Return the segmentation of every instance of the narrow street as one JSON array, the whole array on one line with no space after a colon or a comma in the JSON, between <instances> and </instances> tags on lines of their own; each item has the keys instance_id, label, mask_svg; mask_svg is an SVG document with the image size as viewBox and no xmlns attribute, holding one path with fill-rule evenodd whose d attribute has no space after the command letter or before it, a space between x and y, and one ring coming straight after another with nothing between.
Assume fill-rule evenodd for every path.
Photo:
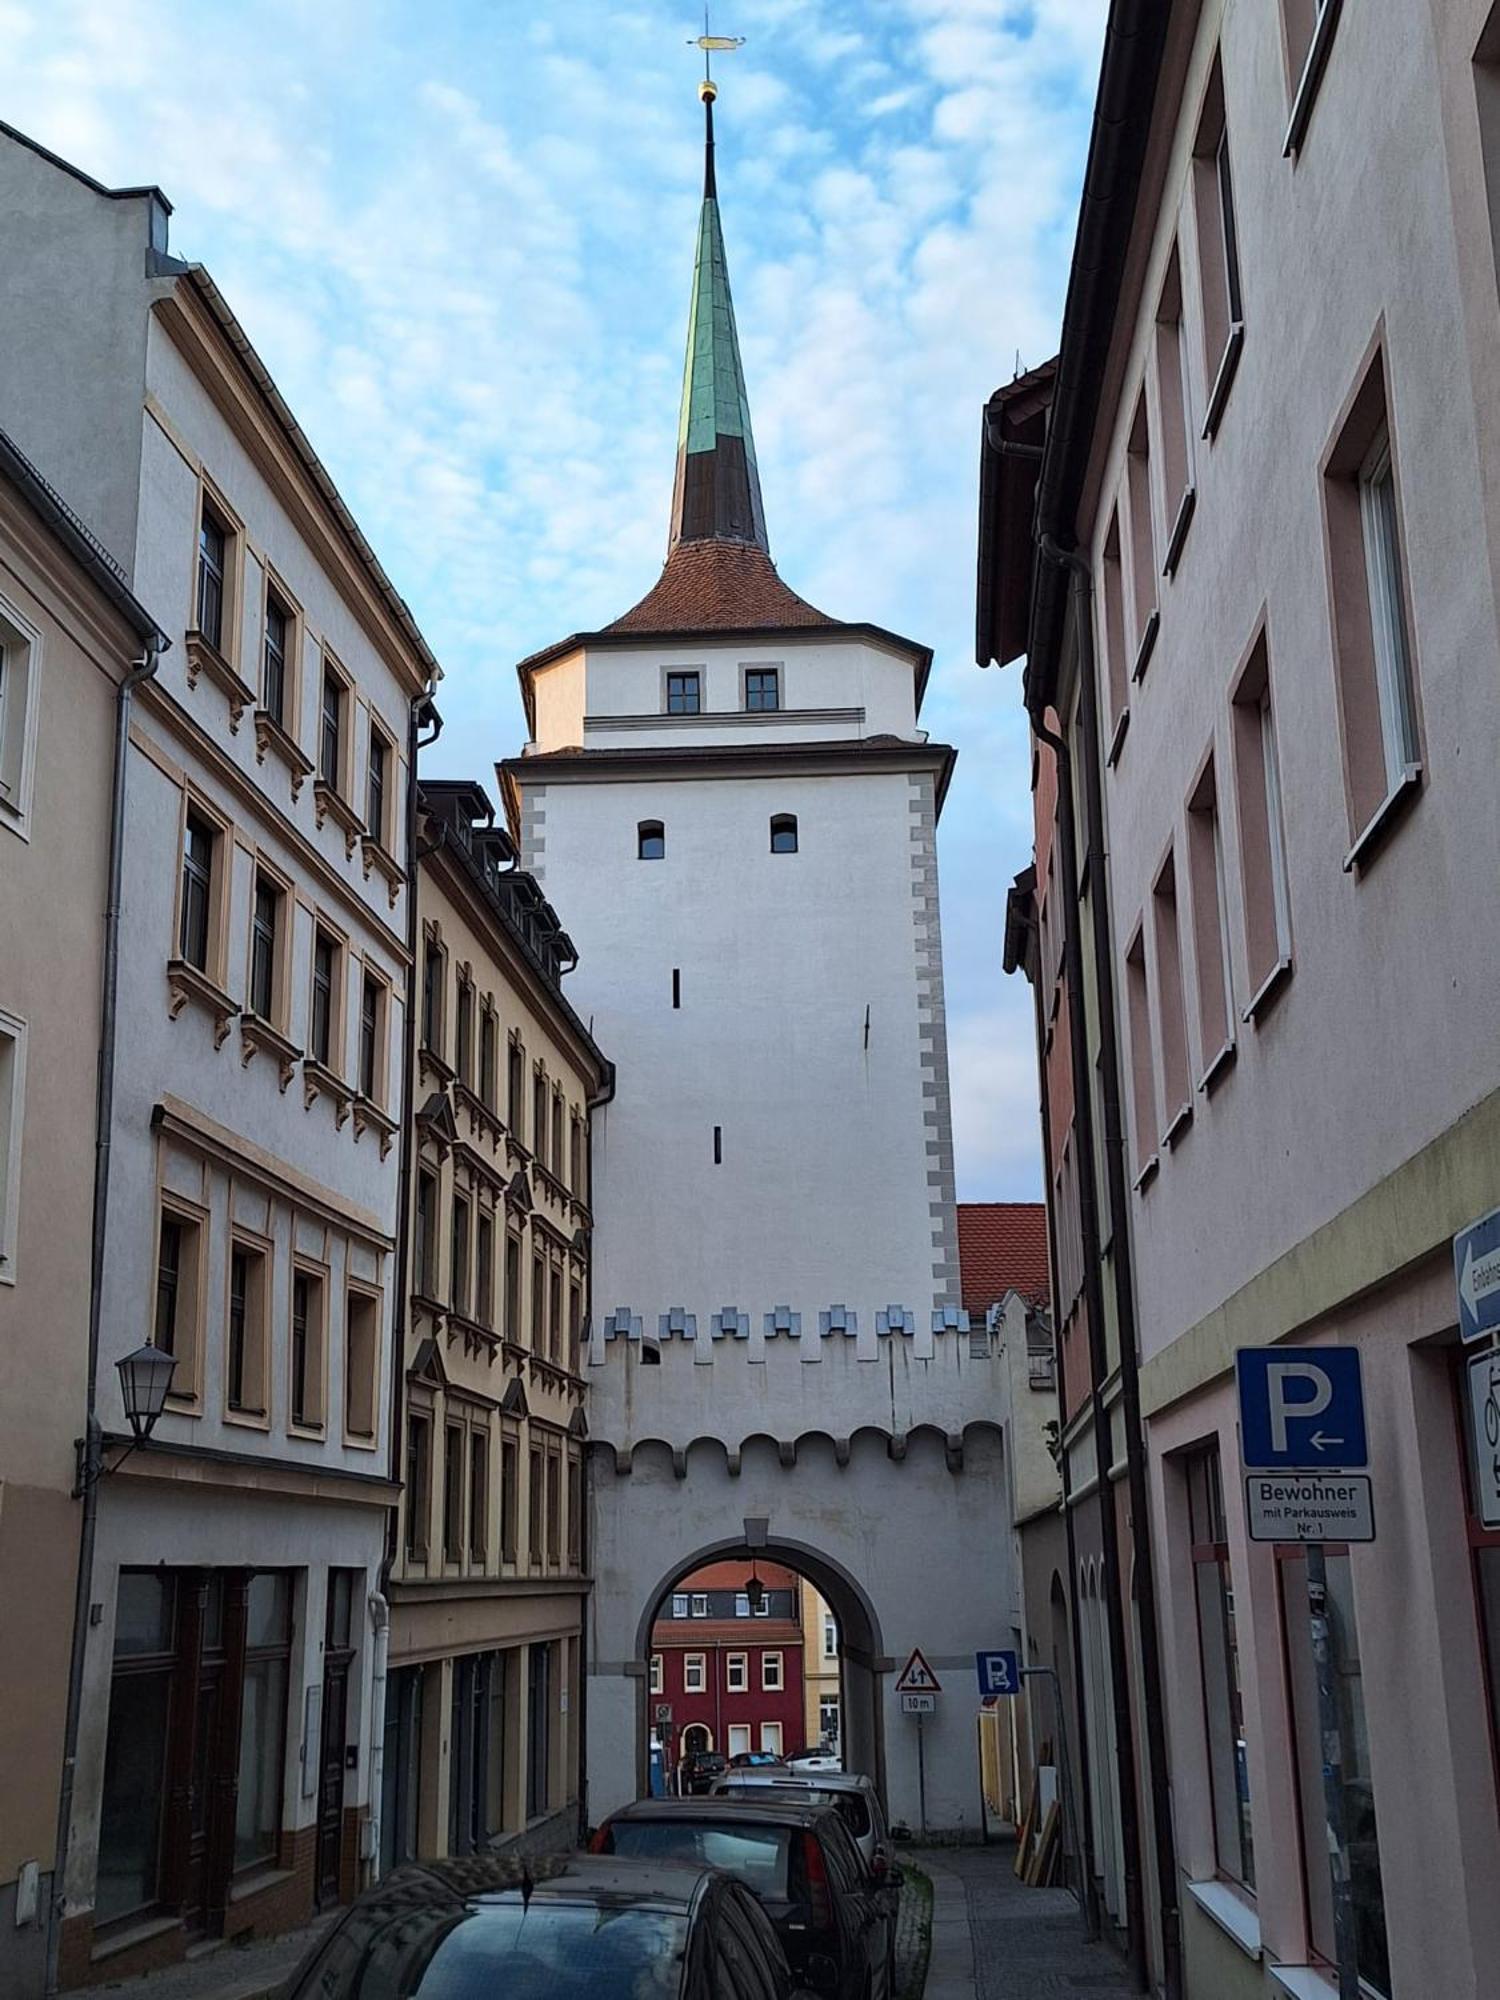
<instances>
[{"instance_id":1,"label":"narrow street","mask_svg":"<svg viewBox=\"0 0 1500 2000\"><path fill-rule=\"evenodd\" d=\"M910 1857L933 1884L932 1946L921 2000L1082 2000L1126 2000L1131 1991L1121 1960L1105 1945L1088 1943L1076 1903L1066 1890L1029 1888L1017 1880L1012 1869L1013 1847L1008 1843L991 1847L915 1848Z\"/></svg>"}]
</instances>

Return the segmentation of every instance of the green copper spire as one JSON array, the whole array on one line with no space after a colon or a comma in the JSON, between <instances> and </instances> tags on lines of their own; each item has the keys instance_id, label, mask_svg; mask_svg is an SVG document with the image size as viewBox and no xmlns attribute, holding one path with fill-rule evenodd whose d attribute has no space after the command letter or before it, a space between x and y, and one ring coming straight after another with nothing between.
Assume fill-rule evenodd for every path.
<instances>
[{"instance_id":1,"label":"green copper spire","mask_svg":"<svg viewBox=\"0 0 1500 2000\"><path fill-rule=\"evenodd\" d=\"M713 123L714 84L700 85L706 113L705 178L692 292L678 442L669 550L689 541L725 541L755 546L769 553L745 384L739 351L716 194Z\"/></svg>"}]
</instances>

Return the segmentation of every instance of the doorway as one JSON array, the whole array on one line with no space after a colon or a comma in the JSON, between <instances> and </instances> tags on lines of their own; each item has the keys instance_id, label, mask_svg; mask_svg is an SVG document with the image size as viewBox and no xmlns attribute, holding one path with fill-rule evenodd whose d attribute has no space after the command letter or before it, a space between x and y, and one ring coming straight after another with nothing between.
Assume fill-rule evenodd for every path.
<instances>
[{"instance_id":1,"label":"doorway","mask_svg":"<svg viewBox=\"0 0 1500 2000\"><path fill-rule=\"evenodd\" d=\"M527 1785L527 1819L533 1820L547 1813L550 1800L552 1646L551 1642L531 1645L528 1650Z\"/></svg>"},{"instance_id":2,"label":"doorway","mask_svg":"<svg viewBox=\"0 0 1500 2000\"><path fill-rule=\"evenodd\" d=\"M345 1773L350 1669L353 1658L353 1607L358 1571L329 1570L319 1766L315 1878L318 1908L327 1908L341 1901Z\"/></svg>"}]
</instances>

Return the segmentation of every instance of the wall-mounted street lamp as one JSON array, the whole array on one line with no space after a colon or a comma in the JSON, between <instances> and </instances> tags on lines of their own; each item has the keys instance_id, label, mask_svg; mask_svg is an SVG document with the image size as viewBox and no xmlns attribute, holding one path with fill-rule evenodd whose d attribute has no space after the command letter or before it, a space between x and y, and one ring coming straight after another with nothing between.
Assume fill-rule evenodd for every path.
<instances>
[{"instance_id":1,"label":"wall-mounted street lamp","mask_svg":"<svg viewBox=\"0 0 1500 2000\"><path fill-rule=\"evenodd\" d=\"M176 1357L149 1342L124 1356L117 1362L124 1412L134 1440L111 1466L104 1465L103 1442L96 1424L90 1420L91 1437L77 1441L78 1469L75 1498L104 1473L118 1470L131 1453L149 1439L163 1411L176 1366Z\"/></svg>"},{"instance_id":2,"label":"wall-mounted street lamp","mask_svg":"<svg viewBox=\"0 0 1500 2000\"><path fill-rule=\"evenodd\" d=\"M758 1614L765 1599L765 1586L759 1578L752 1557L752 1570L746 1585L746 1594L751 1613Z\"/></svg>"}]
</instances>

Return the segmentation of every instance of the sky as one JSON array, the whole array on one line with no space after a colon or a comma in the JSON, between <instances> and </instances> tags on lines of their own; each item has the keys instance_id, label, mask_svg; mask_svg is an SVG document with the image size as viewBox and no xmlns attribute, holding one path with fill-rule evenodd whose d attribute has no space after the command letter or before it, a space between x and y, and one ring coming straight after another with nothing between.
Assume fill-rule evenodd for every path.
<instances>
[{"instance_id":1,"label":"sky","mask_svg":"<svg viewBox=\"0 0 1500 2000\"><path fill-rule=\"evenodd\" d=\"M553 640L616 618L654 582L664 555L701 167L699 14L673 0L317 0L0 0L0 116L109 185L157 182L173 202L171 250L211 269L442 663L444 732L424 769L481 778L525 739L513 662ZM883 624L936 649L923 726L960 752L939 836L945 966L959 1199L1039 1198L1039 1128L1030 989L1000 967L1005 889L1031 852L1028 746L1017 670L979 672L973 658L977 472L982 404L995 387L1055 352L1101 45L1106 0L717 0L712 30L746 40L718 62L717 181L773 556L791 586L832 616Z\"/></svg>"}]
</instances>

